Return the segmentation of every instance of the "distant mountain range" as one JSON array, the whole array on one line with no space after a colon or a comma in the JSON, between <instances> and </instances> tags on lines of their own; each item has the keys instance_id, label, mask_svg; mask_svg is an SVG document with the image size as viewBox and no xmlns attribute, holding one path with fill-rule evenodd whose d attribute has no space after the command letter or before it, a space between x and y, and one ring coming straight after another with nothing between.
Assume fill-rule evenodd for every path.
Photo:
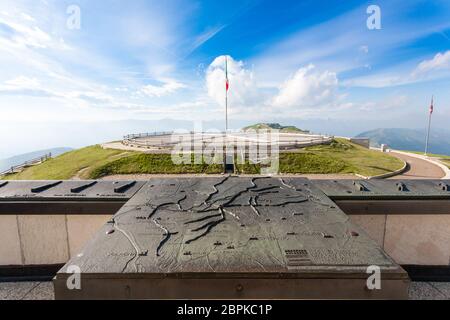
<instances>
[{"instance_id":1,"label":"distant mountain range","mask_svg":"<svg viewBox=\"0 0 450 320\"><path fill-rule=\"evenodd\" d=\"M424 130L393 128L388 128L386 129L377 129L361 133L356 137L363 137L370 138L371 142L371 146L377 147L383 144L387 144L390 148L399 150L420 151L425 151L426 131ZM436 154L450 155L450 131L439 129L433 129L430 135L429 146L429 152Z\"/></svg>"},{"instance_id":2,"label":"distant mountain range","mask_svg":"<svg viewBox=\"0 0 450 320\"><path fill-rule=\"evenodd\" d=\"M288 133L290 132L305 133L309 133L309 131L302 130L294 126L283 126L278 123L260 123L245 127L242 129L243 131L254 130L258 131L259 130L272 130L270 129L280 130L280 132Z\"/></svg>"},{"instance_id":3,"label":"distant mountain range","mask_svg":"<svg viewBox=\"0 0 450 320\"><path fill-rule=\"evenodd\" d=\"M28 153L18 155L8 158L4 159L0 159L0 172L4 171L12 167L12 166L19 165L25 162L45 155L46 154L51 153L53 157L57 156L74 149L70 148L64 147L55 148L35 151Z\"/></svg>"}]
</instances>

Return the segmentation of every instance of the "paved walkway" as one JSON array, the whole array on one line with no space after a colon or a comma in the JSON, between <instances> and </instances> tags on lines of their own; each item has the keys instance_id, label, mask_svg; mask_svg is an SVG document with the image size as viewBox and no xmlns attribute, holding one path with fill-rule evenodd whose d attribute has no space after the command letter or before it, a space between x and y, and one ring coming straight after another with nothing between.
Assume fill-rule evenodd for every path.
<instances>
[{"instance_id":1,"label":"paved walkway","mask_svg":"<svg viewBox=\"0 0 450 320\"><path fill-rule=\"evenodd\" d=\"M438 166L431 163L425 160L399 153L394 152L390 152L389 154L407 162L409 165L409 169L403 174L392 177L391 179L439 179L444 177L445 175L444 171Z\"/></svg>"},{"instance_id":2,"label":"paved walkway","mask_svg":"<svg viewBox=\"0 0 450 320\"><path fill-rule=\"evenodd\" d=\"M0 300L53 300L54 298L53 286L51 282L10 282L8 283L0 283ZM450 300L450 283L428 282L412 282L410 289L409 296L411 300Z\"/></svg>"},{"instance_id":3,"label":"paved walkway","mask_svg":"<svg viewBox=\"0 0 450 320\"><path fill-rule=\"evenodd\" d=\"M0 284L0 300L54 300L54 291L52 282L5 282Z\"/></svg>"}]
</instances>

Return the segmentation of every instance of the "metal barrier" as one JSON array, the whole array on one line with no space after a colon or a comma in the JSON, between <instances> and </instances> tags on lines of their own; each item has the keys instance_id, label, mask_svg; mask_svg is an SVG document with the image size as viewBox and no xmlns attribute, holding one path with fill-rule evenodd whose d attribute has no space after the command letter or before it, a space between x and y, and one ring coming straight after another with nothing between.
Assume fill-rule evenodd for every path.
<instances>
[{"instance_id":1,"label":"metal barrier","mask_svg":"<svg viewBox=\"0 0 450 320\"><path fill-rule=\"evenodd\" d=\"M162 137L174 134L174 132L156 132L152 133L147 133L131 134L124 136L122 144L126 146L142 148L169 148L177 145L180 141L165 141L161 140L159 144L157 141L149 141L144 139L147 138ZM335 137L331 136L327 136L307 134L282 133L283 137L290 138L290 141L278 141L278 144L281 150L289 150L311 146L331 143ZM207 139L213 139L215 134L211 137L212 133L195 133L197 135L202 137L199 139L192 138L191 143L202 141L205 143L205 135L208 136ZM216 133L215 136L225 135L225 133ZM194 131L185 134L194 135ZM298 136L299 140L294 140L296 136ZM232 134L231 137L235 137Z\"/></svg>"},{"instance_id":2,"label":"metal barrier","mask_svg":"<svg viewBox=\"0 0 450 320\"><path fill-rule=\"evenodd\" d=\"M0 172L0 176L4 176L4 175L16 173L21 171L25 168L34 165L42 163L50 159L51 159L52 155L51 152L40 157L35 158L31 160L26 161L23 163L15 166L11 166L9 169L2 172Z\"/></svg>"}]
</instances>

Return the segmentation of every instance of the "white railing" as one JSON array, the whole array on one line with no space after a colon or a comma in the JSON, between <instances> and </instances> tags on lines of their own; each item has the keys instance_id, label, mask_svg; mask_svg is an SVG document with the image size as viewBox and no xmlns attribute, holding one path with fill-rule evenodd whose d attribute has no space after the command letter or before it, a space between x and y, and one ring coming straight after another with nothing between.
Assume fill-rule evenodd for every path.
<instances>
[{"instance_id":1,"label":"white railing","mask_svg":"<svg viewBox=\"0 0 450 320\"><path fill-rule=\"evenodd\" d=\"M170 135L177 135L182 136L190 133L160 132L155 132L153 133L147 133L131 134L124 136L122 144L126 146L141 148L168 148L176 145L181 142L176 139L171 139ZM283 133L280 134L278 144L281 150L286 150L331 143L334 138L333 136L328 136L309 134ZM189 142L194 144L199 143L203 144L208 142L214 144L214 138L221 135L225 135L225 133L197 133L191 132L192 137ZM235 133L229 133L228 137L247 140L244 132L237 132ZM164 138L160 140L154 139L160 137ZM251 144L252 139L248 139ZM294 138L298 136L298 140ZM152 139L145 139L147 138L154 138Z\"/></svg>"}]
</instances>

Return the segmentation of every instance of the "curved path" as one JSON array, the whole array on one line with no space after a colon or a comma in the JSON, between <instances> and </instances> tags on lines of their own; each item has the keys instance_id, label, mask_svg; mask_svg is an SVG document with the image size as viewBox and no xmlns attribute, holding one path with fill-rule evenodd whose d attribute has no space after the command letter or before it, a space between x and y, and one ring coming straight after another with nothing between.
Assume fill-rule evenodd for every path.
<instances>
[{"instance_id":1,"label":"curved path","mask_svg":"<svg viewBox=\"0 0 450 320\"><path fill-rule=\"evenodd\" d=\"M402 153L397 153L392 150L389 154L398 158L408 163L409 167L407 171L402 174L395 176L389 179L440 179L445 176L445 172L438 166L425 160L410 156Z\"/></svg>"}]
</instances>

